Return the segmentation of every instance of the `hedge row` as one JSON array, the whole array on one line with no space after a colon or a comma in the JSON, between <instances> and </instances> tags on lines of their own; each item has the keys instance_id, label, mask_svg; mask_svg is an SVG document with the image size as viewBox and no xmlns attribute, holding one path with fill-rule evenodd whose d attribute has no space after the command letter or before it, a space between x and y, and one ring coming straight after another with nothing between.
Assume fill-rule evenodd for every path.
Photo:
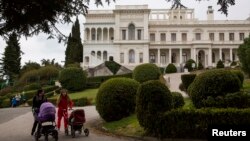
<instances>
[{"instance_id":1,"label":"hedge row","mask_svg":"<svg viewBox=\"0 0 250 141\"><path fill-rule=\"evenodd\" d=\"M195 109L191 110L183 109L177 109L166 112L166 113L159 117L155 117L157 122L153 122L157 125L151 126L147 128L154 127L153 129L149 129L151 134L158 137L163 138L198 138L203 139L207 138L207 134L210 127L214 125L223 126L240 126L238 125L250 126L250 109L237 109L231 108L225 109L208 108L204 109Z\"/></svg>"},{"instance_id":2,"label":"hedge row","mask_svg":"<svg viewBox=\"0 0 250 141\"><path fill-rule=\"evenodd\" d=\"M194 80L196 76L196 74L184 74L182 75L181 76L182 83L185 91L186 90L187 90L189 86Z\"/></svg>"}]
</instances>

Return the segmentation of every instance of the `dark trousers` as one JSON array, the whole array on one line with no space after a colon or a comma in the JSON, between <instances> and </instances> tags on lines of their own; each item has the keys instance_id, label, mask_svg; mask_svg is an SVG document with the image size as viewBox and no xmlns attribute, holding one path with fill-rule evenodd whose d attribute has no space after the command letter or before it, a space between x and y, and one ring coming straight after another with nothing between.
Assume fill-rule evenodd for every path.
<instances>
[{"instance_id":1,"label":"dark trousers","mask_svg":"<svg viewBox=\"0 0 250 141\"><path fill-rule=\"evenodd\" d=\"M41 125L38 120L38 116L37 118L38 114L39 113L35 112L33 114L34 118L34 121L32 129L32 134L36 132L36 131L40 131L41 127ZM36 130L37 125L38 125L38 129Z\"/></svg>"}]
</instances>

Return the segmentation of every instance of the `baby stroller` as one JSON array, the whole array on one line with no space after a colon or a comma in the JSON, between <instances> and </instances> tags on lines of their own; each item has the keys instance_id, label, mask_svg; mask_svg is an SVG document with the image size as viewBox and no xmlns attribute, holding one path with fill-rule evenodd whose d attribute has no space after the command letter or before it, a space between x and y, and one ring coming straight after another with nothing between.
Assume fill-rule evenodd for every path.
<instances>
[{"instance_id":1,"label":"baby stroller","mask_svg":"<svg viewBox=\"0 0 250 141\"><path fill-rule=\"evenodd\" d=\"M75 136L75 132L78 131L80 135L82 132L82 130L85 134L85 136L88 136L89 134L89 130L86 128L84 128L84 124L86 121L85 117L85 113L83 109L75 109L77 110L73 110L70 115L68 121L69 124L68 124L71 130L70 130L72 138L76 137Z\"/></svg>"},{"instance_id":2,"label":"baby stroller","mask_svg":"<svg viewBox=\"0 0 250 141\"><path fill-rule=\"evenodd\" d=\"M42 104L39 111L37 119L38 120L40 125L38 127L40 127L40 129L38 128L37 132L35 133L35 137L36 141L38 141L41 136L44 135L45 137L45 141L48 141L48 138L50 134L54 139L56 141L58 140L58 131L56 130L55 117L56 111L55 107L52 103L48 102L46 102Z\"/></svg>"}]
</instances>

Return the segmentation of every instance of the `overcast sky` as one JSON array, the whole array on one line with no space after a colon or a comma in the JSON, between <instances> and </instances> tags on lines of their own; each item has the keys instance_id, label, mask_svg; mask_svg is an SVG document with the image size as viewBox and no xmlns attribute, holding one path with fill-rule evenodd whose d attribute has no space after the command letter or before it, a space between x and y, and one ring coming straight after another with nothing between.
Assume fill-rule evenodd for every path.
<instances>
[{"instance_id":1,"label":"overcast sky","mask_svg":"<svg viewBox=\"0 0 250 141\"><path fill-rule=\"evenodd\" d=\"M21 38L20 43L21 49L24 53L22 56L21 64L23 65L30 60L35 62L40 63L42 59L51 59L55 58L55 61L62 64L65 59L65 52L66 46L62 43L58 43L58 39L51 39L47 40L48 35L40 34L31 38ZM250 0L236 0L236 5L229 7L229 13L227 17L225 15L218 11L219 7L217 4L217 0L208 0L210 1L205 0L201 2L194 0L182 0L182 2L186 7L190 8L195 9L195 17L201 20L206 20L206 11L208 6L213 6L214 12L214 16L215 20L244 20L250 16ZM106 3L102 8L102 6L96 7L92 0L89 6L89 10L93 10L100 9L98 10L109 9L113 9L117 5L135 5L146 4L152 9L167 9L171 8L171 2L168 3L164 0L116 0L116 3L112 3L108 6ZM69 35L71 30L72 24L66 25L58 25L58 27L64 35ZM6 42L0 36L0 58L2 58L2 55L6 46ZM84 18L83 16L79 18L81 31L83 31L83 26ZM81 32L82 36L84 34ZM83 36L80 37L83 39Z\"/></svg>"}]
</instances>

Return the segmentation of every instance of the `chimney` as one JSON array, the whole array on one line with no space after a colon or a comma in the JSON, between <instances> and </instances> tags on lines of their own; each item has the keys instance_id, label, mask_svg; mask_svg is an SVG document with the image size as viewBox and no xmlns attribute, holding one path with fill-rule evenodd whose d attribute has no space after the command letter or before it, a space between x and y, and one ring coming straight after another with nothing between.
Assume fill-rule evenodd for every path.
<instances>
[{"instance_id":1,"label":"chimney","mask_svg":"<svg viewBox=\"0 0 250 141\"><path fill-rule=\"evenodd\" d=\"M207 19L208 21L213 20L214 20L214 12L213 14L214 11L212 7L213 6L208 6L207 15Z\"/></svg>"}]
</instances>

